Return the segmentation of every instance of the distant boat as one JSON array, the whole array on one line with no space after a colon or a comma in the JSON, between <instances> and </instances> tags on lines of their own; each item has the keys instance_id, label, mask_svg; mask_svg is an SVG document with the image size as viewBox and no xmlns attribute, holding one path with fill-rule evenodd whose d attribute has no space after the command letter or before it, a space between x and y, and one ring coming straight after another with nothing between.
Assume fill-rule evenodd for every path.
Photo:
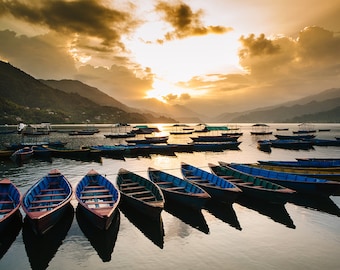
<instances>
[{"instance_id":1,"label":"distant boat","mask_svg":"<svg viewBox=\"0 0 340 270\"><path fill-rule=\"evenodd\" d=\"M258 149L265 152L271 152L271 147L272 145L271 140L259 140L257 141Z\"/></svg>"},{"instance_id":2,"label":"distant boat","mask_svg":"<svg viewBox=\"0 0 340 270\"><path fill-rule=\"evenodd\" d=\"M83 177L77 185L75 191L76 198L79 204L79 208L93 225L102 230L107 230L110 226L118 209L118 207L120 200L120 193L116 187L105 177L99 174L99 173L92 169Z\"/></svg>"},{"instance_id":3,"label":"distant boat","mask_svg":"<svg viewBox=\"0 0 340 270\"><path fill-rule=\"evenodd\" d=\"M300 134L311 133L315 133L316 131L316 130L312 124L304 123L300 124L298 126L299 129L297 131L293 131L293 134Z\"/></svg>"},{"instance_id":4,"label":"distant boat","mask_svg":"<svg viewBox=\"0 0 340 270\"><path fill-rule=\"evenodd\" d=\"M10 156L11 160L17 163L21 163L27 161L33 157L33 150L29 147L24 147L24 148L17 150Z\"/></svg>"},{"instance_id":5,"label":"distant boat","mask_svg":"<svg viewBox=\"0 0 340 270\"><path fill-rule=\"evenodd\" d=\"M64 175L61 174L59 170L53 169L32 186L29 189L24 195L21 202L22 207L36 234L43 235L57 223L61 219L69 204L72 198L73 192L71 185Z\"/></svg>"},{"instance_id":6,"label":"distant boat","mask_svg":"<svg viewBox=\"0 0 340 270\"><path fill-rule=\"evenodd\" d=\"M104 134L105 138L117 139L120 138L126 138L135 137L136 135L136 133L133 133L129 131L128 132L126 128L131 125L125 124L118 123L118 124L113 125L111 128L111 133L109 134Z\"/></svg>"},{"instance_id":7,"label":"distant boat","mask_svg":"<svg viewBox=\"0 0 340 270\"><path fill-rule=\"evenodd\" d=\"M229 203L233 203L242 191L234 184L225 179L191 165L181 162L181 171L184 178L194 184L199 186L205 190L212 198L218 201Z\"/></svg>"},{"instance_id":8,"label":"distant boat","mask_svg":"<svg viewBox=\"0 0 340 270\"><path fill-rule=\"evenodd\" d=\"M212 136L205 135L207 136L190 137L193 142L222 142L237 141L240 136L238 135L210 135Z\"/></svg>"},{"instance_id":9,"label":"distant boat","mask_svg":"<svg viewBox=\"0 0 340 270\"><path fill-rule=\"evenodd\" d=\"M249 133L252 135L268 135L272 134L272 131L269 130L269 126L266 124L258 123L253 125L252 126L252 131Z\"/></svg>"},{"instance_id":10,"label":"distant boat","mask_svg":"<svg viewBox=\"0 0 340 270\"><path fill-rule=\"evenodd\" d=\"M296 192L283 186L258 178L246 173L240 171L229 166L224 162L219 162L220 165L208 164L213 173L233 183L237 186L242 190L244 195L255 198L260 200L264 200L271 203L275 203L284 204L291 199L292 195Z\"/></svg>"},{"instance_id":11,"label":"distant boat","mask_svg":"<svg viewBox=\"0 0 340 270\"><path fill-rule=\"evenodd\" d=\"M313 149L313 143L309 140L290 139L276 139L274 140L270 140L272 148L273 147L286 149L299 150L304 150Z\"/></svg>"},{"instance_id":12,"label":"distant boat","mask_svg":"<svg viewBox=\"0 0 340 270\"><path fill-rule=\"evenodd\" d=\"M268 170L257 167L253 167L246 164L231 163L229 166L243 172L280 185L295 190L300 193L304 193L317 195L328 196L333 195L337 196L340 195L340 182L332 181L327 180L303 176L290 173L273 171L274 170Z\"/></svg>"},{"instance_id":13,"label":"distant boat","mask_svg":"<svg viewBox=\"0 0 340 270\"><path fill-rule=\"evenodd\" d=\"M190 182L183 179L167 173L163 171L152 168L148 168L148 173L150 180L157 184L161 189L164 194L166 201L171 201L177 203L196 209L201 209L210 198L210 196L205 190L198 186Z\"/></svg>"},{"instance_id":14,"label":"distant boat","mask_svg":"<svg viewBox=\"0 0 340 270\"><path fill-rule=\"evenodd\" d=\"M121 168L118 173L117 178L117 184L122 196L122 203L127 205L135 209L140 212L144 215L156 220L160 218L160 214L164 208L165 199L163 194L160 188L154 183L152 181L125 169Z\"/></svg>"},{"instance_id":15,"label":"distant boat","mask_svg":"<svg viewBox=\"0 0 340 270\"><path fill-rule=\"evenodd\" d=\"M276 128L277 131L287 131L290 129L288 128Z\"/></svg>"},{"instance_id":16,"label":"distant boat","mask_svg":"<svg viewBox=\"0 0 340 270\"><path fill-rule=\"evenodd\" d=\"M288 140L292 140L290 139L299 140L307 140L315 138L316 136L312 134L304 134L290 135L286 135L276 134L274 135L277 139Z\"/></svg>"},{"instance_id":17,"label":"distant boat","mask_svg":"<svg viewBox=\"0 0 340 270\"><path fill-rule=\"evenodd\" d=\"M127 143L142 144L154 144L163 143L167 143L167 142L169 138L168 136L153 136L155 137L149 136L147 136L143 139L127 139L126 141Z\"/></svg>"},{"instance_id":18,"label":"distant boat","mask_svg":"<svg viewBox=\"0 0 340 270\"><path fill-rule=\"evenodd\" d=\"M19 208L20 206L21 195L20 192L16 186L10 180L5 178L5 179L0 180L0 232L1 234L10 226L12 221L16 215L20 214ZM20 218L21 220L21 215Z\"/></svg>"}]
</instances>

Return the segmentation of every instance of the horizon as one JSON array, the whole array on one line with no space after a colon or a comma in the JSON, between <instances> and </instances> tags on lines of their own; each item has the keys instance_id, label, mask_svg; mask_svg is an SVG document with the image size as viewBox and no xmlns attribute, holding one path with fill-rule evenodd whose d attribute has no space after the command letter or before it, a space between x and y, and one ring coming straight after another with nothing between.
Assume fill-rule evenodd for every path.
<instances>
[{"instance_id":1,"label":"horizon","mask_svg":"<svg viewBox=\"0 0 340 270\"><path fill-rule=\"evenodd\" d=\"M247 1L240 2L213 0L208 3L204 1L140 1L137 5L124 1L69 1L57 0L28 2L22 1L1 1L3 8L0 14L0 60L7 62L38 79L60 80L65 79L78 80L101 91L128 106L137 108L154 106L154 99L170 104L181 104L197 113L218 115L223 113L243 111L280 104L316 94L331 88L339 88L340 44L340 22L338 18L340 7L338 1L333 0L321 7L316 1L286 1L282 0L269 4L263 0L257 2Z\"/></svg>"}]
</instances>

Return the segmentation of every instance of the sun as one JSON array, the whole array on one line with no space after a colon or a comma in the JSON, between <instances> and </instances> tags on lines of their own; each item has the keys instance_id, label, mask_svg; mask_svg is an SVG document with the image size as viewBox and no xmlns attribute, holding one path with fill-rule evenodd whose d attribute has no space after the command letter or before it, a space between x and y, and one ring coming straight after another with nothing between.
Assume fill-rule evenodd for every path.
<instances>
[{"instance_id":1,"label":"sun","mask_svg":"<svg viewBox=\"0 0 340 270\"><path fill-rule=\"evenodd\" d=\"M153 83L153 88L146 93L146 98L155 98L160 101L165 103L169 102L167 101L168 99L167 98L169 95L173 97L179 97L183 94L190 92L191 92L189 88L189 90L178 86L173 83L163 79L155 79Z\"/></svg>"}]
</instances>

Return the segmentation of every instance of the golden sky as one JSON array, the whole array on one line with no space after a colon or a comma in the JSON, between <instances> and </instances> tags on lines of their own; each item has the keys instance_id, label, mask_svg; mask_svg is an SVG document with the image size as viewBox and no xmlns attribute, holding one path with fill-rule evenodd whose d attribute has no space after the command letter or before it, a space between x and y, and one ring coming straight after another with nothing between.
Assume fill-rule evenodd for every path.
<instances>
[{"instance_id":1,"label":"golden sky","mask_svg":"<svg viewBox=\"0 0 340 270\"><path fill-rule=\"evenodd\" d=\"M278 104L320 92L329 88L340 87L340 0L327 0L321 3L315 0L208 0L163 1L151 0L130 1L98 0L0 0L0 59L8 62L38 79L76 79L97 88L129 106L139 106L143 104L151 108L150 98L156 98L170 104L181 104L199 113L214 115L225 112L232 112Z\"/></svg>"}]
</instances>

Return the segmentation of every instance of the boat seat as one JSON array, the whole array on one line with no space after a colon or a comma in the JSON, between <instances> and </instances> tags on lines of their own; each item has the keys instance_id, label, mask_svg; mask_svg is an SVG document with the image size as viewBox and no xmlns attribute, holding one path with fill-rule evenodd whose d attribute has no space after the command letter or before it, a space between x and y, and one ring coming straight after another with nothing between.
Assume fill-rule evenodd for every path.
<instances>
[{"instance_id":1,"label":"boat seat","mask_svg":"<svg viewBox=\"0 0 340 270\"><path fill-rule=\"evenodd\" d=\"M36 198L47 197L54 196L52 197L57 196L65 196L68 194L66 193L52 193L50 194L41 194L35 195Z\"/></svg>"},{"instance_id":2,"label":"boat seat","mask_svg":"<svg viewBox=\"0 0 340 270\"><path fill-rule=\"evenodd\" d=\"M139 186L139 183L135 182L130 182L132 183L122 183L121 186L122 187Z\"/></svg>"},{"instance_id":3,"label":"boat seat","mask_svg":"<svg viewBox=\"0 0 340 270\"><path fill-rule=\"evenodd\" d=\"M133 190L143 189L144 190L145 189L144 186L138 186L140 185L136 186L135 186L123 188L121 190L124 192L135 191Z\"/></svg>"},{"instance_id":4,"label":"boat seat","mask_svg":"<svg viewBox=\"0 0 340 270\"><path fill-rule=\"evenodd\" d=\"M62 199L51 199L49 200L34 200L30 203L33 204L47 203L50 202L61 202L64 200Z\"/></svg>"},{"instance_id":5,"label":"boat seat","mask_svg":"<svg viewBox=\"0 0 340 270\"><path fill-rule=\"evenodd\" d=\"M89 196L81 196L80 199L83 200L99 199L108 198L112 198L112 197L111 193L110 195L105 195Z\"/></svg>"},{"instance_id":6,"label":"boat seat","mask_svg":"<svg viewBox=\"0 0 340 270\"><path fill-rule=\"evenodd\" d=\"M107 187L100 185L89 185L91 186L86 186L85 185L84 190L97 189L104 189Z\"/></svg>"},{"instance_id":7,"label":"boat seat","mask_svg":"<svg viewBox=\"0 0 340 270\"><path fill-rule=\"evenodd\" d=\"M185 187L180 187L174 186L176 187L170 187L165 189L167 190L171 190L175 191L180 190L185 190Z\"/></svg>"},{"instance_id":8,"label":"boat seat","mask_svg":"<svg viewBox=\"0 0 340 270\"><path fill-rule=\"evenodd\" d=\"M195 180L195 183L203 184L207 183L211 183L207 180L202 180L204 179L200 180Z\"/></svg>"},{"instance_id":9,"label":"boat seat","mask_svg":"<svg viewBox=\"0 0 340 270\"><path fill-rule=\"evenodd\" d=\"M54 207L58 206L58 204L49 204L45 205L37 206L30 207L27 209L31 211L32 210L40 210L50 208L56 208Z\"/></svg>"},{"instance_id":10,"label":"boat seat","mask_svg":"<svg viewBox=\"0 0 340 270\"><path fill-rule=\"evenodd\" d=\"M81 191L81 194L85 194L98 193L108 193L111 191L107 189L100 189L98 190L87 190Z\"/></svg>"},{"instance_id":11,"label":"boat seat","mask_svg":"<svg viewBox=\"0 0 340 270\"><path fill-rule=\"evenodd\" d=\"M133 196L137 195L150 194L152 193L148 190L144 190L144 191L135 192L129 193L128 194Z\"/></svg>"},{"instance_id":12,"label":"boat seat","mask_svg":"<svg viewBox=\"0 0 340 270\"><path fill-rule=\"evenodd\" d=\"M146 201L154 201L156 199L155 196L146 196L148 197L142 197L138 199L148 202Z\"/></svg>"},{"instance_id":13,"label":"boat seat","mask_svg":"<svg viewBox=\"0 0 340 270\"><path fill-rule=\"evenodd\" d=\"M12 208L10 209L0 209L0 213L7 213L13 210Z\"/></svg>"},{"instance_id":14,"label":"boat seat","mask_svg":"<svg viewBox=\"0 0 340 270\"><path fill-rule=\"evenodd\" d=\"M12 204L13 202L14 201L6 200L2 200L1 199L0 204Z\"/></svg>"},{"instance_id":15,"label":"boat seat","mask_svg":"<svg viewBox=\"0 0 340 270\"><path fill-rule=\"evenodd\" d=\"M199 176L186 176L186 178L190 180L200 179L203 177Z\"/></svg>"},{"instance_id":16,"label":"boat seat","mask_svg":"<svg viewBox=\"0 0 340 270\"><path fill-rule=\"evenodd\" d=\"M44 192L49 192L60 191L64 191L64 189L62 188L55 188L51 189L43 189L41 190L42 194Z\"/></svg>"},{"instance_id":17,"label":"boat seat","mask_svg":"<svg viewBox=\"0 0 340 270\"><path fill-rule=\"evenodd\" d=\"M218 176L220 177L227 180L234 179L234 177L232 176L228 176L224 175L222 176Z\"/></svg>"},{"instance_id":18,"label":"boat seat","mask_svg":"<svg viewBox=\"0 0 340 270\"><path fill-rule=\"evenodd\" d=\"M96 201L86 202L87 205L102 204L113 204L117 202L113 200L109 200L111 201L98 201L94 202Z\"/></svg>"},{"instance_id":19,"label":"boat seat","mask_svg":"<svg viewBox=\"0 0 340 270\"><path fill-rule=\"evenodd\" d=\"M160 182L155 182L156 184L161 185L172 185L173 183L172 182L164 181L158 181Z\"/></svg>"},{"instance_id":20,"label":"boat seat","mask_svg":"<svg viewBox=\"0 0 340 270\"><path fill-rule=\"evenodd\" d=\"M253 183L251 182L241 182L243 183L239 183L239 185L253 185Z\"/></svg>"}]
</instances>

